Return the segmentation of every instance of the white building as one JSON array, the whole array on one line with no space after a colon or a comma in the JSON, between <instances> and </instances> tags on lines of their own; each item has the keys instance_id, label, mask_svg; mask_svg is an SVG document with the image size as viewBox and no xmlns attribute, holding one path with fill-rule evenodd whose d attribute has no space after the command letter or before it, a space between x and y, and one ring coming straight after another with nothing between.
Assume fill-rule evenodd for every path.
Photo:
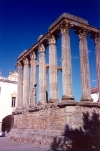
<instances>
[{"instance_id":1,"label":"white building","mask_svg":"<svg viewBox=\"0 0 100 151\"><path fill-rule=\"evenodd\" d=\"M13 110L14 110L16 106L17 92L17 87L18 75L16 71L12 72L10 70L8 78L5 78L1 76L1 73L0 76L0 123L1 123L0 125L2 125L2 122L3 118L4 118L9 115L11 115Z\"/></svg>"},{"instance_id":2,"label":"white building","mask_svg":"<svg viewBox=\"0 0 100 151\"><path fill-rule=\"evenodd\" d=\"M95 88L91 88L91 94L93 101L93 102L97 102L99 97L98 87L93 87Z\"/></svg>"}]
</instances>

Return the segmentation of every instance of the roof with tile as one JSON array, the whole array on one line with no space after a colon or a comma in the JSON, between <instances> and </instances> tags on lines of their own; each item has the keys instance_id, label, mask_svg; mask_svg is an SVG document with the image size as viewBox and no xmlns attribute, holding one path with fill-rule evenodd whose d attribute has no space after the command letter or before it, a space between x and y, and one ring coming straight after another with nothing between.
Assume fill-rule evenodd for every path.
<instances>
[{"instance_id":1,"label":"roof with tile","mask_svg":"<svg viewBox=\"0 0 100 151\"><path fill-rule=\"evenodd\" d=\"M93 93L97 93L98 91L98 87L94 87L92 88L91 89L91 95Z\"/></svg>"}]
</instances>

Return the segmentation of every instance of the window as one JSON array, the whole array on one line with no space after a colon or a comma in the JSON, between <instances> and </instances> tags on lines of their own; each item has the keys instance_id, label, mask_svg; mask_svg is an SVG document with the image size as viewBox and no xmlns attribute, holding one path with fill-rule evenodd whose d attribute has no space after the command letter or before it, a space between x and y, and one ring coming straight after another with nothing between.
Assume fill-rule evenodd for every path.
<instances>
[{"instance_id":1,"label":"window","mask_svg":"<svg viewBox=\"0 0 100 151\"><path fill-rule=\"evenodd\" d=\"M14 107L15 109L16 105L16 100L17 96L16 92L15 92L11 94L11 107Z\"/></svg>"},{"instance_id":2,"label":"window","mask_svg":"<svg viewBox=\"0 0 100 151\"><path fill-rule=\"evenodd\" d=\"M16 97L12 97L12 107L15 107L16 101Z\"/></svg>"}]
</instances>

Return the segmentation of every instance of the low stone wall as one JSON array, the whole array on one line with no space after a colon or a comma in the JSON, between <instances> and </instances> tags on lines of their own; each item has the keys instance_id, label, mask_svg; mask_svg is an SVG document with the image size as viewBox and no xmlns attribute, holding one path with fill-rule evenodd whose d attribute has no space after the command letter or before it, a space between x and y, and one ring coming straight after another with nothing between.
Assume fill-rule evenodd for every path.
<instances>
[{"instance_id":1,"label":"low stone wall","mask_svg":"<svg viewBox=\"0 0 100 151\"><path fill-rule=\"evenodd\" d=\"M56 143L59 143L59 147L63 146L67 146L73 147L73 143L74 137L76 140L76 133L78 136L78 138L82 136L86 137L88 132L89 134L92 129L92 131L96 131L99 132L98 125L99 123L100 125L100 107L99 103L77 102L69 100L70 101L64 101L52 103L44 105L40 105L33 107L32 106L24 108L17 108L15 112L14 113L14 127L11 131L9 135L9 140L14 140L20 142L28 142L33 143L36 145L44 145L48 146L52 148L58 144ZM93 128L91 129L91 123L94 127L94 130ZM96 130L95 129L97 126Z\"/></svg>"}]
</instances>

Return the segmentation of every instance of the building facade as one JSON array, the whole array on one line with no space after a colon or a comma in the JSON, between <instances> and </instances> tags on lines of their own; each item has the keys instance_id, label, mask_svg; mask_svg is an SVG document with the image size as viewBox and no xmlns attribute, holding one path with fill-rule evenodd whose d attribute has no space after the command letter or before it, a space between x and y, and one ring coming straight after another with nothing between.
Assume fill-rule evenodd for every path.
<instances>
[{"instance_id":1,"label":"building facade","mask_svg":"<svg viewBox=\"0 0 100 151\"><path fill-rule=\"evenodd\" d=\"M93 100L93 102L97 102L99 98L99 96L98 87L94 87L92 88L91 89L91 96Z\"/></svg>"},{"instance_id":2,"label":"building facade","mask_svg":"<svg viewBox=\"0 0 100 151\"><path fill-rule=\"evenodd\" d=\"M13 113L12 112L15 108L16 107L17 95L17 87L18 75L16 71L12 72L9 72L9 74L8 78L2 77L0 74L0 118L1 128L2 126L2 122L3 118L4 118L9 115Z\"/></svg>"}]
</instances>

